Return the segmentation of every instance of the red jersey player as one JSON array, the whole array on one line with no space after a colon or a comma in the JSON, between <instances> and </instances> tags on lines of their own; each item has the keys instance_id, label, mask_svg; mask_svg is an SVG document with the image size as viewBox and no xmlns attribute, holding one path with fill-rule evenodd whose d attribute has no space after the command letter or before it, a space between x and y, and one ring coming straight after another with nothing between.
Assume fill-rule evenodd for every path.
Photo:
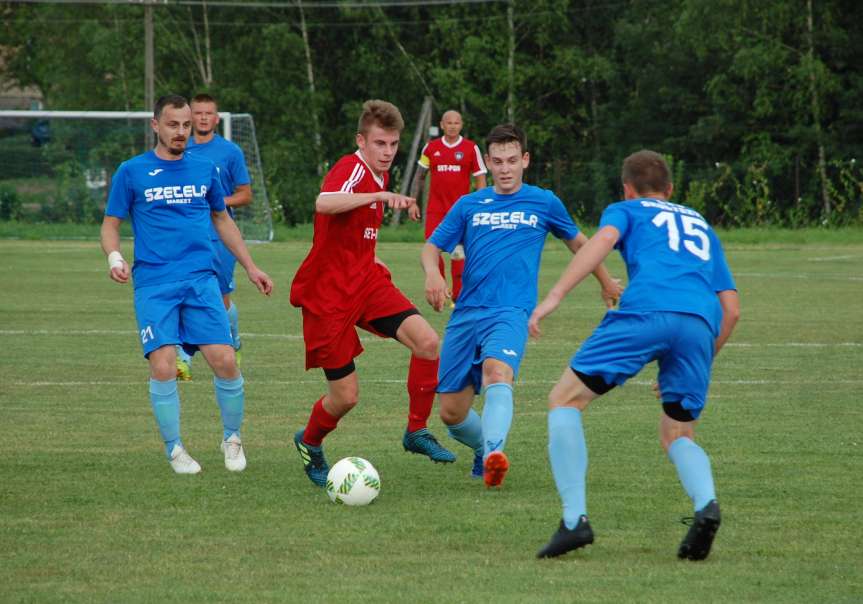
<instances>
[{"instance_id":1,"label":"red jersey player","mask_svg":"<svg viewBox=\"0 0 863 604\"><path fill-rule=\"evenodd\" d=\"M431 179L425 217L425 239L429 238L448 211L460 197L471 191L471 178L475 180L476 190L486 187L486 169L480 150L474 142L460 135L463 125L461 115L452 109L443 114L440 125L445 135L427 143L422 151L414 183L414 195L417 195L427 172L431 171ZM461 290L461 277L465 263L463 247L459 245L451 253L452 301L456 300ZM445 269L442 257L439 264L441 275L445 277Z\"/></svg>"},{"instance_id":2,"label":"red jersey player","mask_svg":"<svg viewBox=\"0 0 863 604\"><path fill-rule=\"evenodd\" d=\"M311 250L294 277L291 289L291 304L302 308L304 341L306 350L306 368L321 367L328 383L327 393L315 403L306 427L295 434L294 441L310 480L321 487L325 485L329 468L322 450L322 440L358 402L359 387L354 360L363 350L356 330L357 326L379 336L397 339L412 351L406 387L410 398L408 425L402 441L405 450L426 455L436 462L451 463L456 457L439 443L426 427L434 400L437 381L439 336L415 307L392 282L390 272L375 254L375 245L385 206L407 210L411 219L418 219L419 211L414 198L386 191L389 177L388 171L395 157L404 123L398 108L386 101L372 100L364 103L356 137L357 151L341 158L325 176L315 207L314 236Z\"/></svg>"}]
</instances>

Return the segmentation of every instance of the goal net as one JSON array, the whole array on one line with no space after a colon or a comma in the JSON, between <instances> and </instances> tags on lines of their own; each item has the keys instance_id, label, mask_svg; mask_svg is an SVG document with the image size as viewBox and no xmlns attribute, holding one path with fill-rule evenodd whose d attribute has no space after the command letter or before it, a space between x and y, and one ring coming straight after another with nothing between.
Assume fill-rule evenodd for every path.
<instances>
[{"instance_id":1,"label":"goal net","mask_svg":"<svg viewBox=\"0 0 863 604\"><path fill-rule=\"evenodd\" d=\"M154 141L150 124L151 112L46 111L0 111L0 220L95 223L101 222L113 173L122 162L153 147ZM249 206L235 209L235 219L245 239L251 241L271 241L273 235L271 210L264 179L253 119L250 114L220 112L223 136L238 145L243 151L251 180L253 200Z\"/></svg>"}]
</instances>

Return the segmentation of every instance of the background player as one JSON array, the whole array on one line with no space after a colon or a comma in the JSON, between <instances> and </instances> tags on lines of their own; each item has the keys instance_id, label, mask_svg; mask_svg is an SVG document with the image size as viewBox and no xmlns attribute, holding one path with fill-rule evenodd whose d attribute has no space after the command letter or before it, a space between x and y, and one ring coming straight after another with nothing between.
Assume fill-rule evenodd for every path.
<instances>
[{"instance_id":1,"label":"background player","mask_svg":"<svg viewBox=\"0 0 863 604\"><path fill-rule=\"evenodd\" d=\"M441 357L438 388L441 404L441 416L452 437L475 451L473 476L483 475L487 486L500 486L509 465L504 449L513 414L513 380L517 375L527 339L527 319L537 300L537 281L541 254L549 231L563 241L574 254L587 240L573 222L560 199L550 191L523 183L523 173L529 162L524 133L516 126L508 124L495 127L486 139L487 159L495 185L460 198L423 247L422 262L426 277L425 291L428 302L439 312L446 300L446 284L437 270L437 260L442 250L449 251L461 243L465 246L467 261L461 298L447 325ZM610 308L622 292L618 284L601 265L595 270L602 287L603 298ZM471 407L476 394L482 391L485 396L482 419Z\"/></svg>"},{"instance_id":2,"label":"background player","mask_svg":"<svg viewBox=\"0 0 863 604\"><path fill-rule=\"evenodd\" d=\"M306 427L295 434L294 440L309 478L317 485L324 486L329 469L322 450L322 440L357 403L359 386L354 359L363 351L355 326L382 337L394 338L412 350L407 385L410 402L408 424L403 440L405 450L426 455L436 462L454 462L455 456L440 445L426 427L434 400L438 365L438 335L412 304L392 282L390 272L375 254L376 241L385 206L406 210L414 221L420 214L414 199L387 191L389 169L396 155L404 122L398 109L389 102L374 100L364 103L356 137L357 151L341 158L325 176L316 204L313 245L291 284L291 304L302 308L304 341L306 349L306 368L322 367L329 389L314 405Z\"/></svg>"},{"instance_id":3,"label":"background player","mask_svg":"<svg viewBox=\"0 0 863 604\"><path fill-rule=\"evenodd\" d=\"M584 342L549 395L549 452L553 475L563 503L563 520L548 544L537 555L551 558L593 542L593 533L587 518L585 485L587 454L580 414L592 400L637 374L648 361L659 361L658 389L664 413L660 421L660 441L678 472L681 483L694 504L695 518L679 549L678 557L698 560L706 558L721 520L709 460L705 452L694 442L694 425L706 403L712 361L730 335L739 317L739 299L719 239L701 215L691 208L668 202L673 190L669 167L661 155L645 149L626 158L621 172L626 201L609 205L601 216L600 229L574 258L543 302L534 310L529 323L532 336L540 336L539 322L556 308L567 294L616 247L626 263L630 281L617 312L608 312L593 334Z\"/></svg>"},{"instance_id":4,"label":"background player","mask_svg":"<svg viewBox=\"0 0 863 604\"><path fill-rule=\"evenodd\" d=\"M176 473L195 474L202 468L186 451L180 436L180 405L176 382L175 344L199 348L214 372L215 393L223 423L222 448L227 469L241 472L247 464L239 434L244 414L244 381L236 363L228 321L218 288L214 255L209 236L210 224L237 258L258 290L267 295L272 291L272 280L254 265L238 229L225 210L217 169L210 160L184 154L191 127L191 110L185 98L173 94L157 100L151 127L157 136L156 148L122 163L115 174L101 230L101 245L108 258L111 280L127 284L131 271L120 253L120 223L128 217L133 222L135 263L132 270L135 311L144 354L150 369L149 391L152 406L171 466Z\"/></svg>"},{"instance_id":5,"label":"background player","mask_svg":"<svg viewBox=\"0 0 863 604\"><path fill-rule=\"evenodd\" d=\"M252 202L252 189L244 155L239 146L225 139L216 132L219 121L218 107L214 98L206 94L198 94L191 101L193 135L187 146L187 152L210 159L216 166L218 171L228 215L233 218L233 208L245 206ZM238 311L229 294L235 289L234 274L236 258L222 242L216 229L211 225L210 235L216 254L218 282L231 327L232 345L235 350L238 364L241 359L241 341L238 329ZM190 380L192 357L181 347L177 347L177 377L182 380Z\"/></svg>"},{"instance_id":6,"label":"background player","mask_svg":"<svg viewBox=\"0 0 863 604\"><path fill-rule=\"evenodd\" d=\"M461 196L470 192L472 178L477 190L486 187L486 168L480 150L474 142L461 136L463 124L461 115L457 111L449 110L443 114L440 125L444 135L427 143L422 150L412 188L413 194L417 198L424 182L426 173L430 171L431 175L428 198L425 213L425 238L428 239L450 209ZM465 261L463 245L457 245L450 254L452 282L452 291L451 300L455 301L460 294ZM445 267L443 258L439 256L439 269L441 274L445 279Z\"/></svg>"}]
</instances>

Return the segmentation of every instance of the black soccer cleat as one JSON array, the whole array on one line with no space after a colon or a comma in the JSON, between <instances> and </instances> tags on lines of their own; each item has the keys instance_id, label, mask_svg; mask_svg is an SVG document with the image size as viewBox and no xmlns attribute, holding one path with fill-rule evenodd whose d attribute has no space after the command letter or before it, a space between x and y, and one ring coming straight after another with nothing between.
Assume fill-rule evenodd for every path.
<instances>
[{"instance_id":1,"label":"black soccer cleat","mask_svg":"<svg viewBox=\"0 0 863 604\"><path fill-rule=\"evenodd\" d=\"M537 558L548 558L560 556L568 552L588 545L594 543L594 537L592 529L586 516L582 515L579 519L578 523L574 529L568 529L562 519L559 528L552 536L548 544L537 553Z\"/></svg>"},{"instance_id":2,"label":"black soccer cleat","mask_svg":"<svg viewBox=\"0 0 863 604\"><path fill-rule=\"evenodd\" d=\"M678 552L678 558L696 561L705 559L709 554L712 544L721 522L720 510L717 500L713 500L691 518L684 518L682 522L691 526L680 545Z\"/></svg>"}]
</instances>

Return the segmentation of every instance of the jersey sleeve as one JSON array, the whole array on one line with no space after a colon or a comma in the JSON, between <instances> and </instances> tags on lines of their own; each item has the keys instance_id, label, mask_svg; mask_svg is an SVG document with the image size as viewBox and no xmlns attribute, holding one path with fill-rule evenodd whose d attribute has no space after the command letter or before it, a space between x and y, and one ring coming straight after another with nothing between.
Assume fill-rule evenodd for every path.
<instances>
[{"instance_id":1,"label":"jersey sleeve","mask_svg":"<svg viewBox=\"0 0 863 604\"><path fill-rule=\"evenodd\" d=\"M711 227L709 232L710 236L713 261L713 288L715 292L731 290L737 290L735 282L727 263L723 248L719 239Z\"/></svg>"},{"instance_id":2,"label":"jersey sleeve","mask_svg":"<svg viewBox=\"0 0 863 604\"><path fill-rule=\"evenodd\" d=\"M210 186L207 191L206 196L207 202L209 203L211 210L217 212L224 211L226 207L224 200L224 193L221 184L217 168L214 164L211 164L211 171Z\"/></svg>"},{"instance_id":3,"label":"jersey sleeve","mask_svg":"<svg viewBox=\"0 0 863 604\"><path fill-rule=\"evenodd\" d=\"M474 151L473 155L473 159L471 165L471 172L472 176L478 176L487 173L487 169L484 163L483 159L482 154L478 146L474 142L473 147Z\"/></svg>"},{"instance_id":4,"label":"jersey sleeve","mask_svg":"<svg viewBox=\"0 0 863 604\"><path fill-rule=\"evenodd\" d=\"M321 193L353 193L356 186L363 180L366 170L365 166L359 161L354 162L344 161L339 161L325 176L321 186Z\"/></svg>"},{"instance_id":5,"label":"jersey sleeve","mask_svg":"<svg viewBox=\"0 0 863 604\"><path fill-rule=\"evenodd\" d=\"M600 221L599 228L606 226L612 226L617 229L620 235L614 248L619 250L630 228L630 217L621 203L611 205L606 208L601 216Z\"/></svg>"},{"instance_id":6,"label":"jersey sleeve","mask_svg":"<svg viewBox=\"0 0 863 604\"><path fill-rule=\"evenodd\" d=\"M232 179L235 185L247 185L251 183L250 176L246 164L244 155L242 151L239 147L236 147L231 155L231 163L229 168ZM224 194L232 194L234 191L225 191Z\"/></svg>"},{"instance_id":7,"label":"jersey sleeve","mask_svg":"<svg viewBox=\"0 0 863 604\"><path fill-rule=\"evenodd\" d=\"M127 218L134 198L133 193L128 182L128 168L126 163L122 163L112 178L112 184L105 210L105 215L123 219Z\"/></svg>"},{"instance_id":8,"label":"jersey sleeve","mask_svg":"<svg viewBox=\"0 0 863 604\"><path fill-rule=\"evenodd\" d=\"M437 227L429 238L428 241L436 246L443 251L448 253L452 251L458 244L462 243L463 236L465 229L464 205L462 197L446 214L443 220Z\"/></svg>"},{"instance_id":9,"label":"jersey sleeve","mask_svg":"<svg viewBox=\"0 0 863 604\"><path fill-rule=\"evenodd\" d=\"M548 220L549 230L553 235L559 239L567 241L574 239L580 232L560 199L555 194L549 194L550 198Z\"/></svg>"},{"instance_id":10,"label":"jersey sleeve","mask_svg":"<svg viewBox=\"0 0 863 604\"><path fill-rule=\"evenodd\" d=\"M428 170L430 167L431 163L427 152L429 144L427 142L423 148L420 155L418 162L419 165Z\"/></svg>"}]
</instances>

